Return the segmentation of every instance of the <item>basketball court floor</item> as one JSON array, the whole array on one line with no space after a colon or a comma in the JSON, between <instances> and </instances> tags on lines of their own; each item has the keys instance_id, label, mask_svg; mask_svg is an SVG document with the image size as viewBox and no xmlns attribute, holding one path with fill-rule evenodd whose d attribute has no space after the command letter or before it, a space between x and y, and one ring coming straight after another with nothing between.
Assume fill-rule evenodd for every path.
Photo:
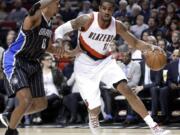
<instances>
[{"instance_id":1,"label":"basketball court floor","mask_svg":"<svg viewBox=\"0 0 180 135\"><path fill-rule=\"evenodd\" d=\"M20 133L20 135L92 135L87 127L86 128L82 127L83 128L68 127L64 128L54 127L49 127L42 126L44 127L36 126L30 126L32 127L20 128L18 129ZM106 127L102 127L101 130L101 135L152 135L150 131L147 127L145 128L116 128ZM180 129L167 128L170 129L172 133L171 135L180 135ZM5 129L6 128L0 128L0 135L4 135Z\"/></svg>"}]
</instances>

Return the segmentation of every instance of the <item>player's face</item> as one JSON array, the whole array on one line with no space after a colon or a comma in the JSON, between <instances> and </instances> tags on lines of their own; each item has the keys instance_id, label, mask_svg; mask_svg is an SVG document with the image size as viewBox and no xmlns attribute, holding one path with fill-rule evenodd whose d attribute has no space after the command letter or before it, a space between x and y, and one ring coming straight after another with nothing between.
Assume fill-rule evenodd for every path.
<instances>
[{"instance_id":1,"label":"player's face","mask_svg":"<svg viewBox=\"0 0 180 135\"><path fill-rule=\"evenodd\" d=\"M53 13L52 14L52 16L56 15L59 11L60 7L59 0L57 0L57 1L50 4L49 7L49 12Z\"/></svg>"},{"instance_id":2,"label":"player's face","mask_svg":"<svg viewBox=\"0 0 180 135\"><path fill-rule=\"evenodd\" d=\"M112 13L113 15L114 8L113 4L108 2L103 2L99 7L99 13L101 14L103 21L110 21L111 19Z\"/></svg>"}]
</instances>

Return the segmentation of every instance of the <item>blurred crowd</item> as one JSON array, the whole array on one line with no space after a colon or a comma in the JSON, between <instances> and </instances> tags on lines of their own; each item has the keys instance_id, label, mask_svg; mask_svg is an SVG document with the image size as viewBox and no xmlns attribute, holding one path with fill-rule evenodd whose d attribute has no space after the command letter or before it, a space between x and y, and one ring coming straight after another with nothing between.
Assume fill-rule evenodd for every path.
<instances>
[{"instance_id":1,"label":"blurred crowd","mask_svg":"<svg viewBox=\"0 0 180 135\"><path fill-rule=\"evenodd\" d=\"M112 50L118 53L117 62L119 66L123 69L128 79L128 85L143 101L153 117L157 122L165 125L172 122L172 112L175 110L180 110L180 0L115 0L116 2L115 10L113 16L118 20L122 21L130 32L132 32L137 38L161 47L167 53L167 65L159 71L152 71L146 64L142 52L132 48L128 48L126 43L121 37L117 36L111 46ZM74 77L73 70L73 59L58 59L51 54L47 53L40 60L42 65L45 91L48 101L48 108L42 112L29 116L25 116L22 123L27 125L32 124L54 123L63 125L75 123L84 123L88 120L86 107L80 96ZM16 39L18 30L32 5L37 0L0 0L0 60L4 50L8 49L8 46ZM125 100L123 96L119 96L115 90L107 88L105 83L101 82L100 87L102 98L102 115L101 120L104 122L123 122L124 125L129 125L136 124L141 121L140 117L134 112ZM94 11L98 11L98 0L61 0L61 8L58 14L53 18L52 18L53 30L62 24L80 15L90 13ZM10 112L16 105L16 99L7 97L3 85L3 74L1 68L0 73L0 112ZM77 45L77 31L73 31L67 35L65 42L65 49L69 50L74 49ZM121 117L122 109L125 114Z\"/></svg>"}]
</instances>

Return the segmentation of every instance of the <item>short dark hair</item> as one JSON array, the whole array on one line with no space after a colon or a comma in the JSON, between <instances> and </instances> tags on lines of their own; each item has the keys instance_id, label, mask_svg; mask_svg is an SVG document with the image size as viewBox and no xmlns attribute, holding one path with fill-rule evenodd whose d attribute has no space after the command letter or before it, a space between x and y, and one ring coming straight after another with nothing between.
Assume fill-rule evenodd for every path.
<instances>
[{"instance_id":1,"label":"short dark hair","mask_svg":"<svg viewBox=\"0 0 180 135\"><path fill-rule=\"evenodd\" d=\"M115 6L115 0L100 0L100 4L101 6L103 2L107 2L113 4L111 5Z\"/></svg>"},{"instance_id":2,"label":"short dark hair","mask_svg":"<svg viewBox=\"0 0 180 135\"><path fill-rule=\"evenodd\" d=\"M50 56L51 57L50 53L46 52L43 54L42 55L40 58L40 61L45 60L45 58Z\"/></svg>"}]
</instances>

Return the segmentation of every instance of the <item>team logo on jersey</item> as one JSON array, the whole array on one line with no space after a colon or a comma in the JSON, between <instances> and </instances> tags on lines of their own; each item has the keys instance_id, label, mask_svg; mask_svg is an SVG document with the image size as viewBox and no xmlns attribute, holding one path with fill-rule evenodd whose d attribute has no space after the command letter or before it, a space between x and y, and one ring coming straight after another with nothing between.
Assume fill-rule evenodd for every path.
<instances>
[{"instance_id":1,"label":"team logo on jersey","mask_svg":"<svg viewBox=\"0 0 180 135\"><path fill-rule=\"evenodd\" d=\"M52 31L48 29L44 28L41 28L39 32L39 35L46 36L50 38L52 34Z\"/></svg>"},{"instance_id":2,"label":"team logo on jersey","mask_svg":"<svg viewBox=\"0 0 180 135\"><path fill-rule=\"evenodd\" d=\"M89 38L93 40L101 41L106 42L111 42L113 40L114 36L112 35L110 35L98 33L91 32L88 37Z\"/></svg>"}]
</instances>

